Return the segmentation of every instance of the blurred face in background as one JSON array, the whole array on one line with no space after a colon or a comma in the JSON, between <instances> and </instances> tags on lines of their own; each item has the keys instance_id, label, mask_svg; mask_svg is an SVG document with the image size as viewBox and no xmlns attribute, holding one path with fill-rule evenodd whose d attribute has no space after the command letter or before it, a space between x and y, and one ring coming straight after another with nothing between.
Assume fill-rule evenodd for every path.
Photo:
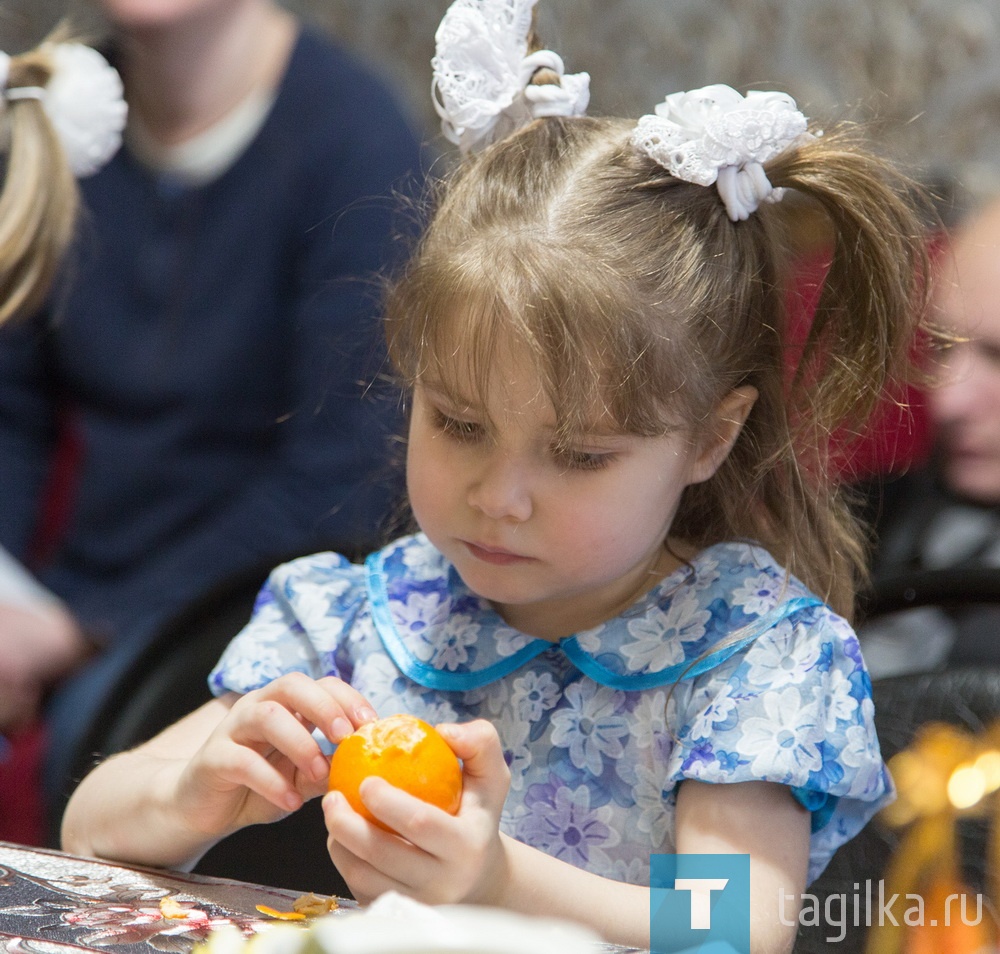
<instances>
[{"instance_id":1,"label":"blurred face in background","mask_svg":"<svg viewBox=\"0 0 1000 954\"><path fill-rule=\"evenodd\" d=\"M139 31L169 27L193 19L222 14L230 9L246 5L255 0L97 0L97 5L111 22L125 31Z\"/></svg>"},{"instance_id":2,"label":"blurred face in background","mask_svg":"<svg viewBox=\"0 0 1000 954\"><path fill-rule=\"evenodd\" d=\"M948 329L967 340L956 345L941 358L942 383L930 391L930 410L938 433L943 479L951 492L980 504L1000 504L1000 201L989 208L957 235L951 251L947 255L937 289L938 318Z\"/></svg>"}]
</instances>

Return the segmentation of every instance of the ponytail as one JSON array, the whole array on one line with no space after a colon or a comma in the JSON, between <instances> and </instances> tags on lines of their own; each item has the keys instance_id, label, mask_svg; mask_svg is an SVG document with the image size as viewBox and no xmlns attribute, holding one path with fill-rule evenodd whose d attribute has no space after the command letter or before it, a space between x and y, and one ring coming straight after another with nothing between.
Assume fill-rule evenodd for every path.
<instances>
[{"instance_id":1,"label":"ponytail","mask_svg":"<svg viewBox=\"0 0 1000 954\"><path fill-rule=\"evenodd\" d=\"M62 146L40 98L6 96L2 118L4 135L9 144L5 176L0 197L0 324L16 315L28 314L42 305L72 237L79 204L78 188ZM54 67L44 49L40 48L10 60L7 89L45 89Z\"/></svg>"},{"instance_id":2,"label":"ponytail","mask_svg":"<svg viewBox=\"0 0 1000 954\"><path fill-rule=\"evenodd\" d=\"M868 420L886 389L922 377L919 365L914 362L913 346L917 330L922 328L930 342L942 337L926 323L930 278L927 223L918 213L932 209L919 186L886 162L858 147L850 127L807 142L777 159L767 170L776 186L787 186L817 202L832 226L832 256L815 311L792 380L792 414L826 433L856 430Z\"/></svg>"},{"instance_id":3,"label":"ponytail","mask_svg":"<svg viewBox=\"0 0 1000 954\"><path fill-rule=\"evenodd\" d=\"M41 306L48 294L73 235L80 202L76 176L96 171L117 149L126 113L118 77L97 52L78 44L62 42L65 31L60 30L37 48L13 57L0 54L7 67L0 114L0 135L6 146L6 167L0 195L0 321L29 314Z\"/></svg>"},{"instance_id":4,"label":"ponytail","mask_svg":"<svg viewBox=\"0 0 1000 954\"><path fill-rule=\"evenodd\" d=\"M947 338L927 320L930 286L929 229L931 204L917 184L890 164L865 149L850 126L802 143L769 163L766 172L775 186L791 188L821 206L831 229L830 261L812 320L801 346L791 345L792 376L785 393L788 444L775 446L773 457L761 462L759 496L764 503L764 524L770 531L783 560L841 613L851 618L856 589L867 577L867 535L853 513L849 492L839 484L835 455L863 435L879 402L909 383L922 383L929 375L919 361L919 349L941 345Z\"/></svg>"}]
</instances>

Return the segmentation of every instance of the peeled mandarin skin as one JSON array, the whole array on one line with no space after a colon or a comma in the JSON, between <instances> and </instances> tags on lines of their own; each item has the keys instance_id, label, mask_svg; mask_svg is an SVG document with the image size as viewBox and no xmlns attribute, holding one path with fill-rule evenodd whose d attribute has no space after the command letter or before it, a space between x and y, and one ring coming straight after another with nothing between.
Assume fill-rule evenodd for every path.
<instances>
[{"instance_id":1,"label":"peeled mandarin skin","mask_svg":"<svg viewBox=\"0 0 1000 954\"><path fill-rule=\"evenodd\" d=\"M367 777L378 776L395 786L454 815L458 812L462 791L462 771L460 762L445 740L431 725L416 717L404 714L386 717L364 725L338 744L330 763L329 790L341 792L355 811L376 825L388 831L393 830L372 816L361 800L359 790L361 782Z\"/></svg>"}]
</instances>

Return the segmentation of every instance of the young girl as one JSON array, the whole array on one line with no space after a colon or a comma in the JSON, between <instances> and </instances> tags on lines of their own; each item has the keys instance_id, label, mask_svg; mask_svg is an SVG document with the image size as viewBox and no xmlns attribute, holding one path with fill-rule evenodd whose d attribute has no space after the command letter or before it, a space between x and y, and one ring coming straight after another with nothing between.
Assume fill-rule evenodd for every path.
<instances>
[{"instance_id":1,"label":"young girl","mask_svg":"<svg viewBox=\"0 0 1000 954\"><path fill-rule=\"evenodd\" d=\"M470 901L578 919L617 943L649 945L649 855L660 852L750 854L754 950L784 950L796 930L779 917L778 900L798 894L892 793L873 728L869 680L849 623L862 550L858 531L824 474L825 435L865 417L890 374L903 367L919 312L924 259L921 229L897 175L842 135L812 135L788 96L713 88L673 96L640 122L580 117L586 79L562 76L562 62L548 50L526 55L531 1L516 6L457 0L438 33L437 92L446 132L469 153L443 189L434 217L408 269L388 298L387 325L391 357L411 390L407 489L420 531L372 555L363 567L325 553L275 569L248 627L232 643L210 679L219 697L138 749L104 762L79 787L64 818L66 848L135 862L190 865L215 841L244 825L277 819L326 789L327 762L312 729L334 743L377 715L408 711L438 724L464 765L465 791L455 818L373 778L361 787L367 807L402 837L370 825L334 793L324 799L330 855L359 900L396 888L428 902ZM790 384L785 373L783 228L793 207L776 202L787 187L820 204L833 226L834 256L815 320ZM482 49L515 51L507 67L488 70Z\"/></svg>"}]
</instances>

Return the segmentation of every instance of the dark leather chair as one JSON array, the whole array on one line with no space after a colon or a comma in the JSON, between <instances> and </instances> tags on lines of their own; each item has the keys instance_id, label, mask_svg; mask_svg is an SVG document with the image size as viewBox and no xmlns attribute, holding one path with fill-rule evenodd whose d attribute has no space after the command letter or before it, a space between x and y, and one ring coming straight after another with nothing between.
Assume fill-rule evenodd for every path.
<instances>
[{"instance_id":1,"label":"dark leather chair","mask_svg":"<svg viewBox=\"0 0 1000 954\"><path fill-rule=\"evenodd\" d=\"M869 593L863 595L858 609L861 623L886 617L898 612L921 607L936 607L949 618L955 634L955 640L948 653L944 664L950 667L979 664L1000 664L1000 567L969 565L958 565L936 569L917 570L876 578Z\"/></svg>"},{"instance_id":2,"label":"dark leather chair","mask_svg":"<svg viewBox=\"0 0 1000 954\"><path fill-rule=\"evenodd\" d=\"M284 561L280 559L247 571L208 592L169 621L115 687L91 725L77 758L73 778L80 779L101 759L140 744L211 698L206 678L228 644L250 618L255 599L272 566ZM329 858L319 798L279 823L249 827L221 841L205 855L194 871L199 873L237 879L302 891L350 896L346 885ZM357 560L361 555L343 546L332 548ZM52 818L49 825L58 832L59 818Z\"/></svg>"},{"instance_id":3,"label":"dark leather chair","mask_svg":"<svg viewBox=\"0 0 1000 954\"><path fill-rule=\"evenodd\" d=\"M978 604L1000 604L1000 567L978 566L954 566L935 569L918 570L902 574L882 577L874 581L870 591L861 598L861 614L865 620L902 610L922 606L938 606L951 607Z\"/></svg>"}]
</instances>

